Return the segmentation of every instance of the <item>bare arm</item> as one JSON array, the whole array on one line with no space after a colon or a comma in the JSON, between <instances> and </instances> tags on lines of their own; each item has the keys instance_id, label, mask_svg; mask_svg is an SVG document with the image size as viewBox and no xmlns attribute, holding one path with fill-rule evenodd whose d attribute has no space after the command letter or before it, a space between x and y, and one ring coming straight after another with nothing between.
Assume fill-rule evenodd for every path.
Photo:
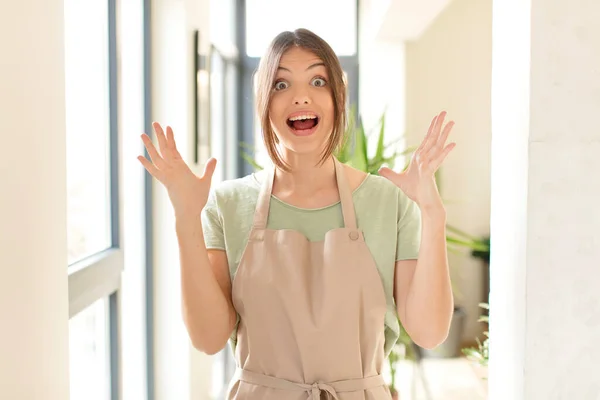
<instances>
[{"instance_id":1,"label":"bare arm","mask_svg":"<svg viewBox=\"0 0 600 400\"><path fill-rule=\"evenodd\" d=\"M426 348L434 348L443 342L446 338L448 333L454 306L446 248L445 211L441 210L430 211L424 211L421 245L418 260L404 260L396 262L394 294L400 319L411 339L420 346Z\"/></svg>"},{"instance_id":2,"label":"bare arm","mask_svg":"<svg viewBox=\"0 0 600 400\"><path fill-rule=\"evenodd\" d=\"M208 354L214 354L224 347L236 321L236 315L231 302L231 287L229 278L227 257L223 251L207 251L203 233L201 215L209 197L212 177L216 166L216 161L213 157L207 161L202 176L196 176L183 159L176 146L173 130L167 126L166 135L160 124L155 122L153 126L159 146L160 152L146 133L141 136L152 162L142 156L138 156L138 160L151 175L164 185L175 211L176 229L180 255L183 317L191 340L195 348Z\"/></svg>"},{"instance_id":3,"label":"bare arm","mask_svg":"<svg viewBox=\"0 0 600 400\"><path fill-rule=\"evenodd\" d=\"M434 117L423 141L415 151L408 166L401 172L397 173L386 167L380 169L380 174L396 184L420 209L422 217L421 241L418 260L397 261L395 268L395 285L394 294L400 319L409 336L419 345L426 348L434 348L443 342L447 337L454 307L447 255L446 234L446 212L436 182L435 174L444 160L454 147L455 143L445 144L455 122L451 121L444 126L446 112L444 111Z\"/></svg>"},{"instance_id":4,"label":"bare arm","mask_svg":"<svg viewBox=\"0 0 600 400\"><path fill-rule=\"evenodd\" d=\"M231 283L229 275L228 261L225 251L219 250L207 250L205 244L200 216L193 218L176 218L176 229L179 245L181 268L182 302L183 316L191 341L195 348L207 354L215 354L224 348L235 326L237 315L231 300Z\"/></svg>"}]
</instances>

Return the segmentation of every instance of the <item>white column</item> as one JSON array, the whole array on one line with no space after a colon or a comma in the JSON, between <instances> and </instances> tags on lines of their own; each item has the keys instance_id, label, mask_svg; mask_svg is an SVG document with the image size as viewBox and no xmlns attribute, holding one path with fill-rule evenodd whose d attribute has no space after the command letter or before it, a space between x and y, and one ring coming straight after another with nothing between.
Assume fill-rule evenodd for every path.
<instances>
[{"instance_id":1,"label":"white column","mask_svg":"<svg viewBox=\"0 0 600 400\"><path fill-rule=\"evenodd\" d=\"M69 398L68 363L68 300L66 232L66 153L64 83L63 0L23 0L7 3L3 8L4 17L0 29L0 140L2 150L0 161L0 399L34 400L40 399L65 400Z\"/></svg>"},{"instance_id":2,"label":"white column","mask_svg":"<svg viewBox=\"0 0 600 400\"><path fill-rule=\"evenodd\" d=\"M156 400L176 399L185 400L204 400L210 398L212 357L204 355L193 350L183 321L181 307L181 281L178 246L176 237L172 205L162 184L155 181L153 194L154 254L154 317L155 333L154 350L155 354L154 379ZM193 165L193 52L193 31L200 28L203 51L207 52L209 45L210 0L153 0L152 5L152 99L153 105L152 120L172 127L179 150L196 174L202 172L203 165Z\"/></svg>"},{"instance_id":3,"label":"white column","mask_svg":"<svg viewBox=\"0 0 600 400\"><path fill-rule=\"evenodd\" d=\"M491 309L490 400L595 399L600 395L600 381L597 369L600 356L600 210L600 25L597 21L600 10L600 3L587 0L503 0L494 2L493 19L492 158L492 212Z\"/></svg>"}]
</instances>

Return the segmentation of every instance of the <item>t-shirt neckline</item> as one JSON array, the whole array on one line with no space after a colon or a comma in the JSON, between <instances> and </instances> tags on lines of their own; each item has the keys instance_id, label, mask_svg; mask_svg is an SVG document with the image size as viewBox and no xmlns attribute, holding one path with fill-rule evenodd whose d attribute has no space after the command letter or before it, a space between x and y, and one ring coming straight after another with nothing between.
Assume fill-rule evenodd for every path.
<instances>
[{"instance_id":1,"label":"t-shirt neckline","mask_svg":"<svg viewBox=\"0 0 600 400\"><path fill-rule=\"evenodd\" d=\"M271 198L275 200L282 205L297 211L308 212L315 212L324 210L330 208L334 207L339 204L340 204L340 200L339 200L332 204L317 208L305 208L296 206L288 203L280 199L276 196L272 194ZM352 196L354 197L358 191L362 188L372 175L372 174L367 172L367 174L361 182L352 192ZM258 172L254 172L252 175L254 182L260 187L261 183L256 176Z\"/></svg>"}]
</instances>

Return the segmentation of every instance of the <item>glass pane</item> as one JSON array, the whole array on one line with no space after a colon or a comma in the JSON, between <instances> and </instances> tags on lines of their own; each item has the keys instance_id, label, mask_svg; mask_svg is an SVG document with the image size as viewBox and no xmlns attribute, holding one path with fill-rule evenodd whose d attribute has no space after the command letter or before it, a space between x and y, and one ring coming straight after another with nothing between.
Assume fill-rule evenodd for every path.
<instances>
[{"instance_id":1,"label":"glass pane","mask_svg":"<svg viewBox=\"0 0 600 400\"><path fill-rule=\"evenodd\" d=\"M246 48L248 56L255 57L261 57L264 51L273 38L282 31L304 28L311 30L329 43L337 54L346 56L356 54L357 27L356 0L338 0L334 1L312 0L305 0L301 2L294 0L279 0L276 4L271 0L247 0L246 5Z\"/></svg>"},{"instance_id":2,"label":"glass pane","mask_svg":"<svg viewBox=\"0 0 600 400\"><path fill-rule=\"evenodd\" d=\"M260 120L256 114L253 119L254 125L254 141L253 146L254 156L254 160L257 164L263 168L271 164L270 158L263 140L262 130ZM253 75L253 88L256 88L256 75ZM256 94L254 91L254 99L253 101L255 105L256 99Z\"/></svg>"},{"instance_id":3,"label":"glass pane","mask_svg":"<svg viewBox=\"0 0 600 400\"><path fill-rule=\"evenodd\" d=\"M211 21L220 21L217 23L210 23L210 39L212 43L221 48L228 48L232 46L236 43L235 32L235 0L210 0L210 11Z\"/></svg>"},{"instance_id":4,"label":"glass pane","mask_svg":"<svg viewBox=\"0 0 600 400\"><path fill-rule=\"evenodd\" d=\"M217 183L224 179L225 165L226 167L225 150L224 101L224 63L219 53L214 52L211 57L210 95L211 113L210 117L211 127L211 152L218 161L217 168L215 171L213 178Z\"/></svg>"},{"instance_id":5,"label":"glass pane","mask_svg":"<svg viewBox=\"0 0 600 400\"><path fill-rule=\"evenodd\" d=\"M237 91L238 86L237 79L237 66L234 62L229 62L226 67L226 103L225 110L227 115L225 116L226 128L226 151L227 155L226 178L233 178L237 177L238 161L238 155L240 152L240 146L238 136L238 123L239 119L237 115L238 110Z\"/></svg>"},{"instance_id":6,"label":"glass pane","mask_svg":"<svg viewBox=\"0 0 600 400\"><path fill-rule=\"evenodd\" d=\"M108 2L104 0L90 0L82 2L77 0L65 0L65 54L67 159L67 174L68 260L69 264L110 247L111 243L109 172L109 82L108 59Z\"/></svg>"},{"instance_id":7,"label":"glass pane","mask_svg":"<svg viewBox=\"0 0 600 400\"><path fill-rule=\"evenodd\" d=\"M69 324L70 359L70 400L110 400L110 370L109 335L108 302L106 298L97 301L89 307L70 319Z\"/></svg>"}]
</instances>

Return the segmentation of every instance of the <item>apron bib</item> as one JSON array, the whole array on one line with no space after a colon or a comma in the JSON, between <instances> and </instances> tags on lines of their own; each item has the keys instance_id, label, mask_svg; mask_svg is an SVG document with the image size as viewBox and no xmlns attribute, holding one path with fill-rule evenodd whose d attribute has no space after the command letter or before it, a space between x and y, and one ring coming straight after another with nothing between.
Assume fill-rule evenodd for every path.
<instances>
[{"instance_id":1,"label":"apron bib","mask_svg":"<svg viewBox=\"0 0 600 400\"><path fill-rule=\"evenodd\" d=\"M315 400L326 399L349 400L387 400L392 398L381 374L384 358L384 325L386 302L383 286L374 260L357 225L351 190L345 177L343 165L334 157L336 178L345 226L327 231L323 241L311 242L300 232L293 230L276 230L266 229L274 177L274 167L269 168L259 194L251 232L232 284L232 301L240 317L235 354L238 369L229 389L228 400Z\"/></svg>"}]
</instances>

